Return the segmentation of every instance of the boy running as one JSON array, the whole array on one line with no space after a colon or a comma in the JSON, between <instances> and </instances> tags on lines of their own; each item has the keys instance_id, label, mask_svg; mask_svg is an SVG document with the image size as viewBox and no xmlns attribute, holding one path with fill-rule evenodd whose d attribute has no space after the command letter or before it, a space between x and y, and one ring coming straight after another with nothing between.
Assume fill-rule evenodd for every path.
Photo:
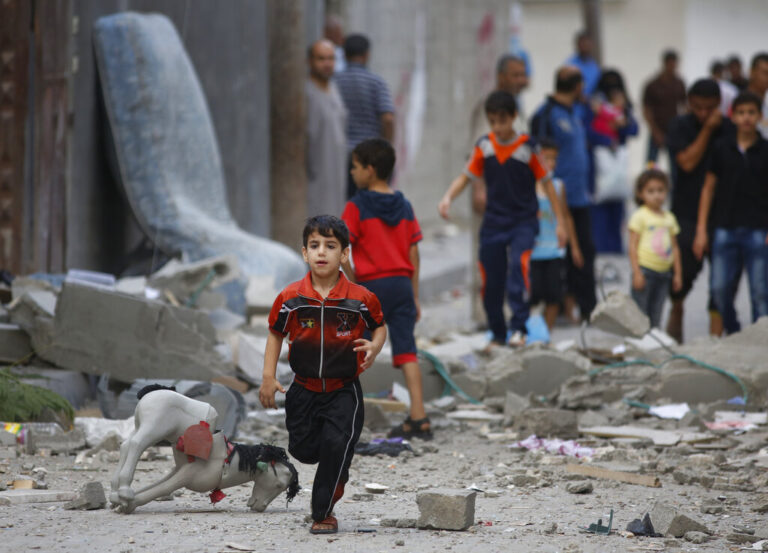
<instances>
[{"instance_id":1,"label":"boy running","mask_svg":"<svg viewBox=\"0 0 768 553\"><path fill-rule=\"evenodd\" d=\"M304 279L290 284L276 298L268 319L270 331L265 351L263 378L258 397L265 408L275 408L275 391L286 392L276 379L276 367L283 339L289 337L289 364L296 374L285 398L286 424L289 435L289 451L299 462L318 465L314 480L311 503L313 523L309 532L316 534L337 533L339 523L331 513L336 502L342 497L355 447L362 429L364 416L362 391L358 376L372 365L387 338L379 302L373 293L348 281L340 269L349 256L349 233L343 221L333 216L324 215L309 218L303 232L303 256L310 269ZM366 329L373 333L370 341L362 338Z\"/></svg>"}]
</instances>

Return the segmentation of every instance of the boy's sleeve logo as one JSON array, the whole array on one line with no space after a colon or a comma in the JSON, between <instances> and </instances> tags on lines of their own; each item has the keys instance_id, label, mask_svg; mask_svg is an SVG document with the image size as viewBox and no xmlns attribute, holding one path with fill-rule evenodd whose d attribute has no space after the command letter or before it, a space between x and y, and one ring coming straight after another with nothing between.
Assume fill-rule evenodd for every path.
<instances>
[{"instance_id":1,"label":"boy's sleeve logo","mask_svg":"<svg viewBox=\"0 0 768 553\"><path fill-rule=\"evenodd\" d=\"M303 319L300 319L300 323L302 328L314 328L315 324L315 320L312 318L307 318Z\"/></svg>"}]
</instances>

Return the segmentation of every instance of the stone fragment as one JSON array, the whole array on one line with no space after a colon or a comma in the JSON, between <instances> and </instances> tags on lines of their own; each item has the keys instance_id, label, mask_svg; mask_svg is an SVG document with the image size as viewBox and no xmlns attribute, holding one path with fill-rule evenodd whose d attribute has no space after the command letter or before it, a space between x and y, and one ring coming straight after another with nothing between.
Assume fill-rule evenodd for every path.
<instances>
[{"instance_id":1,"label":"stone fragment","mask_svg":"<svg viewBox=\"0 0 768 553\"><path fill-rule=\"evenodd\" d=\"M452 376L452 378L456 385L471 397L478 400L482 400L486 396L487 384L486 377L482 374L475 372L465 372Z\"/></svg>"},{"instance_id":2,"label":"stone fragment","mask_svg":"<svg viewBox=\"0 0 768 553\"><path fill-rule=\"evenodd\" d=\"M689 531L685 533L684 538L687 541L696 544L702 544L709 540L709 536L703 532L693 531Z\"/></svg>"},{"instance_id":3,"label":"stone fragment","mask_svg":"<svg viewBox=\"0 0 768 553\"><path fill-rule=\"evenodd\" d=\"M720 514L725 512L725 506L720 502L716 500L712 501L707 501L702 504L700 508L701 513L706 514Z\"/></svg>"},{"instance_id":4,"label":"stone fragment","mask_svg":"<svg viewBox=\"0 0 768 553\"><path fill-rule=\"evenodd\" d=\"M16 445L16 435L10 432L5 431L4 429L0 429L0 446L12 446Z\"/></svg>"},{"instance_id":5,"label":"stone fragment","mask_svg":"<svg viewBox=\"0 0 768 553\"><path fill-rule=\"evenodd\" d=\"M234 373L234 369L214 347L216 340L215 331L206 313L103 289L71 283L65 283L58 301L53 326L56 340L40 350L33 339L36 354L60 367L95 374L110 374L119 380L128 382L142 378L183 378L205 380Z\"/></svg>"},{"instance_id":6,"label":"stone fragment","mask_svg":"<svg viewBox=\"0 0 768 553\"><path fill-rule=\"evenodd\" d=\"M25 489L19 489L17 490L8 490L0 492L0 506L15 504L32 503L55 502L74 500L78 493L70 491L45 490Z\"/></svg>"},{"instance_id":7,"label":"stone fragment","mask_svg":"<svg viewBox=\"0 0 768 553\"><path fill-rule=\"evenodd\" d=\"M15 362L24 358L32 351L29 335L18 325L5 323L0 323L0 362Z\"/></svg>"},{"instance_id":8,"label":"stone fragment","mask_svg":"<svg viewBox=\"0 0 768 553\"><path fill-rule=\"evenodd\" d=\"M503 421L504 426L509 426L514 422L514 418L525 409L529 407L530 403L528 399L521 396L511 391L507 391L504 402L503 411L504 418Z\"/></svg>"},{"instance_id":9,"label":"stone fragment","mask_svg":"<svg viewBox=\"0 0 768 553\"><path fill-rule=\"evenodd\" d=\"M751 544L755 542L760 541L761 538L754 535L745 533L734 532L726 535L726 540L732 543L737 544Z\"/></svg>"},{"instance_id":10,"label":"stone fragment","mask_svg":"<svg viewBox=\"0 0 768 553\"><path fill-rule=\"evenodd\" d=\"M576 438L578 434L577 416L575 412L566 410L542 408L526 409L518 415L514 422L513 428L526 436L534 434L539 437L555 437L565 439Z\"/></svg>"},{"instance_id":11,"label":"stone fragment","mask_svg":"<svg viewBox=\"0 0 768 553\"><path fill-rule=\"evenodd\" d=\"M41 450L48 450L52 453L57 454L67 454L86 447L85 433L79 427L66 432L57 425L52 423L28 424L25 445L27 453L33 454Z\"/></svg>"},{"instance_id":12,"label":"stone fragment","mask_svg":"<svg viewBox=\"0 0 768 553\"><path fill-rule=\"evenodd\" d=\"M539 481L538 477L532 475L522 474L512 476L511 480L512 484L518 487L524 487L536 485Z\"/></svg>"},{"instance_id":13,"label":"stone fragment","mask_svg":"<svg viewBox=\"0 0 768 553\"><path fill-rule=\"evenodd\" d=\"M100 482L88 482L81 487L78 497L64 505L64 508L68 510L93 510L105 508L107 501L103 487Z\"/></svg>"},{"instance_id":14,"label":"stone fragment","mask_svg":"<svg viewBox=\"0 0 768 553\"><path fill-rule=\"evenodd\" d=\"M569 482L566 486L566 492L573 494L587 494L592 493L593 489L593 485L591 481L577 481L573 482Z\"/></svg>"},{"instance_id":15,"label":"stone fragment","mask_svg":"<svg viewBox=\"0 0 768 553\"><path fill-rule=\"evenodd\" d=\"M468 490L434 489L417 494L417 502L420 513L417 523L418 528L427 528L449 530L465 530L474 524L475 502L476 492Z\"/></svg>"},{"instance_id":16,"label":"stone fragment","mask_svg":"<svg viewBox=\"0 0 768 553\"><path fill-rule=\"evenodd\" d=\"M693 531L703 532L711 535L711 531L701 523L680 512L674 507L668 504L661 502L657 502L650 512L650 519L656 532L665 536L678 537L683 537L686 532Z\"/></svg>"},{"instance_id":17,"label":"stone fragment","mask_svg":"<svg viewBox=\"0 0 768 553\"><path fill-rule=\"evenodd\" d=\"M754 506L752 510L759 513L768 513L768 494L764 494L758 497L757 496Z\"/></svg>"},{"instance_id":18,"label":"stone fragment","mask_svg":"<svg viewBox=\"0 0 768 553\"><path fill-rule=\"evenodd\" d=\"M650 323L649 319L629 296L619 291L612 291L607 294L606 298L597 305L589 317L591 325L606 332L626 336L641 338L650 330Z\"/></svg>"}]
</instances>

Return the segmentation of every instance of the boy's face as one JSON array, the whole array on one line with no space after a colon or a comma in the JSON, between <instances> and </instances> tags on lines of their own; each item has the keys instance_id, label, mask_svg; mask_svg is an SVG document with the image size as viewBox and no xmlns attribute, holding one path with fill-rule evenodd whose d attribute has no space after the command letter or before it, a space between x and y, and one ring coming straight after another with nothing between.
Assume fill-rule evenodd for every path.
<instances>
[{"instance_id":1,"label":"boy's face","mask_svg":"<svg viewBox=\"0 0 768 553\"><path fill-rule=\"evenodd\" d=\"M348 260L349 248L342 248L338 239L334 236L324 236L315 230L309 235L306 246L302 248L302 254L305 261L309 266L312 275L323 278L332 276L338 273L342 264Z\"/></svg>"},{"instance_id":2,"label":"boy's face","mask_svg":"<svg viewBox=\"0 0 768 553\"><path fill-rule=\"evenodd\" d=\"M757 125L761 118L760 110L752 103L745 103L737 106L732 113L732 119L738 130L738 131L751 133L756 132Z\"/></svg>"},{"instance_id":3,"label":"boy's face","mask_svg":"<svg viewBox=\"0 0 768 553\"><path fill-rule=\"evenodd\" d=\"M690 111L700 123L704 123L715 110L719 109L720 101L718 98L710 98L695 96L691 96L689 99L689 107Z\"/></svg>"},{"instance_id":4,"label":"boy's face","mask_svg":"<svg viewBox=\"0 0 768 553\"><path fill-rule=\"evenodd\" d=\"M353 155L352 166L350 173L357 187L361 189L367 189L375 176L375 171L373 166L363 166L359 161L356 156Z\"/></svg>"},{"instance_id":5,"label":"boy's face","mask_svg":"<svg viewBox=\"0 0 768 553\"><path fill-rule=\"evenodd\" d=\"M558 150L551 148L542 148L540 152L539 157L542 162L544 166L549 172L553 172L555 170L558 154Z\"/></svg>"},{"instance_id":6,"label":"boy's face","mask_svg":"<svg viewBox=\"0 0 768 553\"><path fill-rule=\"evenodd\" d=\"M515 134L513 124L515 116L505 112L487 113L487 117L491 130L498 139L502 141L507 141L514 137Z\"/></svg>"}]
</instances>

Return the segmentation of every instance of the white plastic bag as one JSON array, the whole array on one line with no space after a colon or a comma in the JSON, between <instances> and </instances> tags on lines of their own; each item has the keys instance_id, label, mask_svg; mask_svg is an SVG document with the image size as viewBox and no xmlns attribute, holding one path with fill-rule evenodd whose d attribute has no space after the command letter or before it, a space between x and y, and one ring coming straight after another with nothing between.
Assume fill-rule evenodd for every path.
<instances>
[{"instance_id":1,"label":"white plastic bag","mask_svg":"<svg viewBox=\"0 0 768 553\"><path fill-rule=\"evenodd\" d=\"M622 201L628 198L630 191L628 175L629 168L628 151L627 147L623 145L614 149L604 146L598 146L594 147L595 170L595 181L594 202L599 203L607 201Z\"/></svg>"}]
</instances>

